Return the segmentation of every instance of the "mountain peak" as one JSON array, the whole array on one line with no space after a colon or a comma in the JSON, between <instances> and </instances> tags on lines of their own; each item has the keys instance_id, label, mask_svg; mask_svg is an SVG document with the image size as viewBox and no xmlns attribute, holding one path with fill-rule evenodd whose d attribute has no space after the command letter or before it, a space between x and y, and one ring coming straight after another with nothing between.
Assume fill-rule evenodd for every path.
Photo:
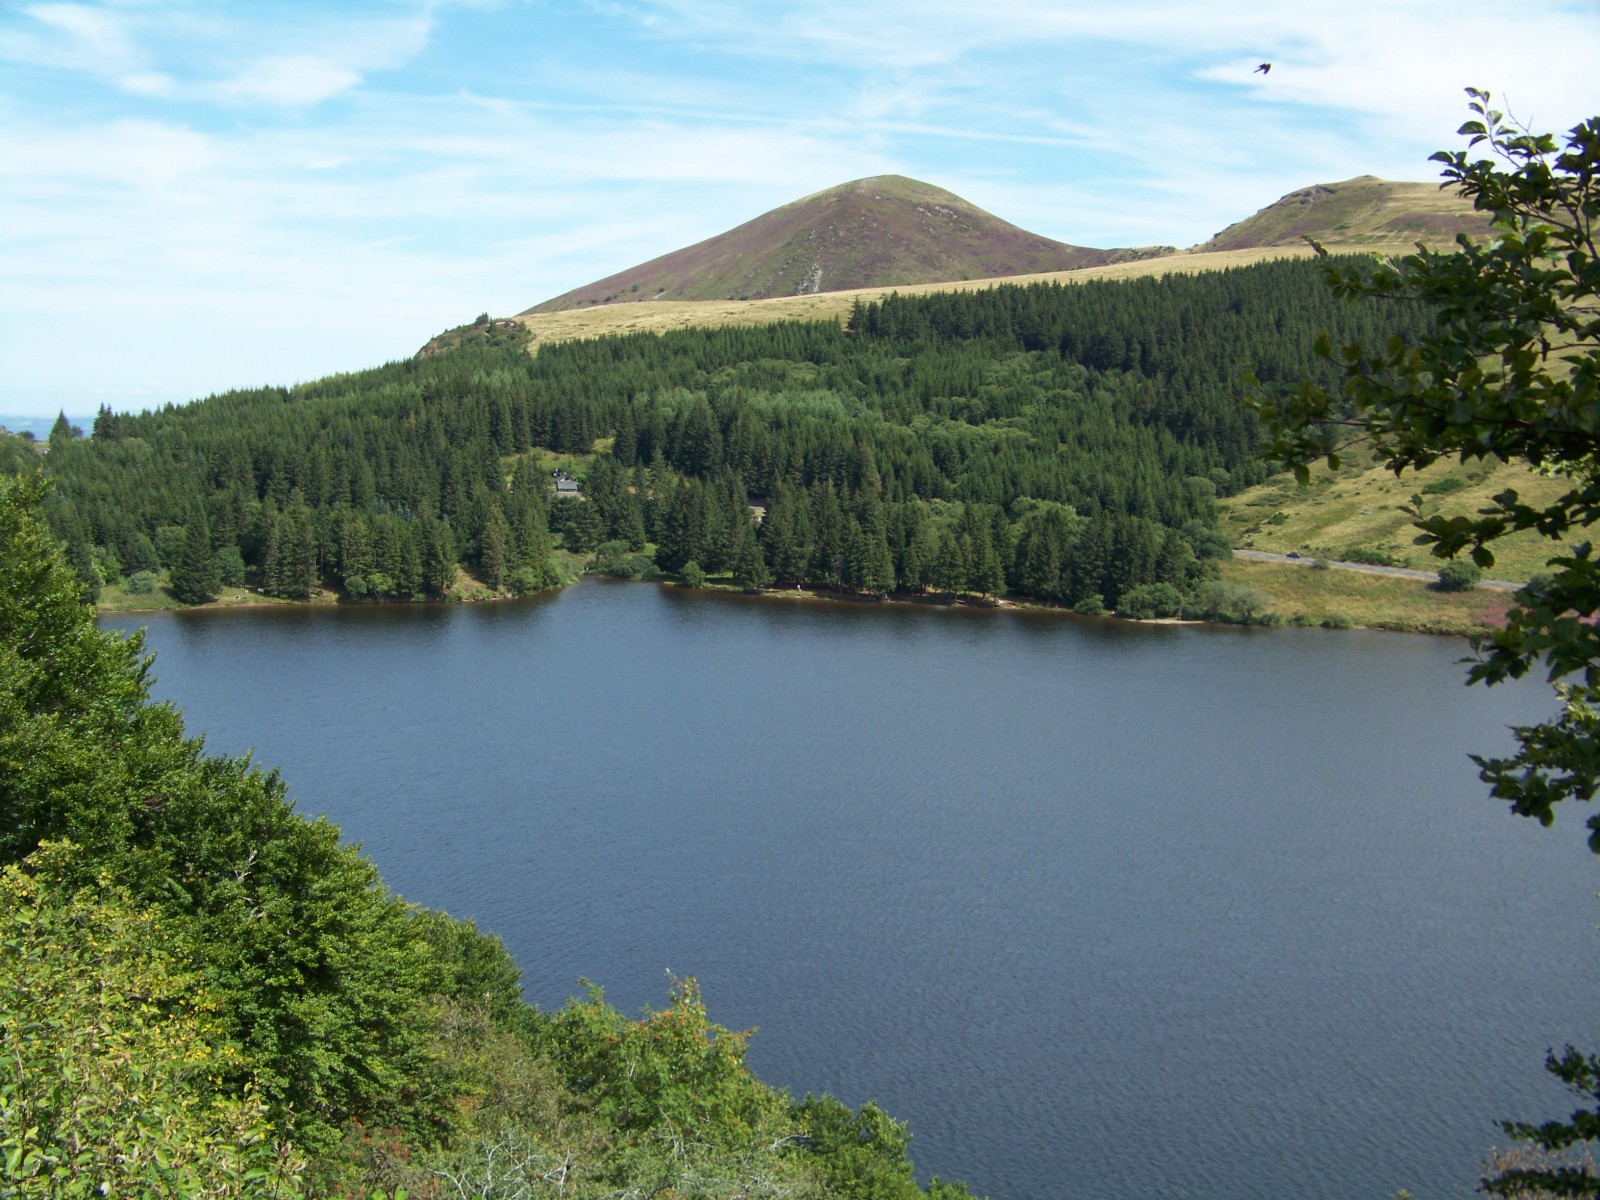
<instances>
[{"instance_id":1,"label":"mountain peak","mask_svg":"<svg viewBox=\"0 0 1600 1200\"><path fill-rule=\"evenodd\" d=\"M791 202L724 233L543 302L528 311L541 312L609 304L663 300L748 300L870 287L896 286L1067 270L1138 256L1145 252L1100 250L1070 245L1023 230L934 185L899 175L878 175L842 183Z\"/></svg>"}]
</instances>

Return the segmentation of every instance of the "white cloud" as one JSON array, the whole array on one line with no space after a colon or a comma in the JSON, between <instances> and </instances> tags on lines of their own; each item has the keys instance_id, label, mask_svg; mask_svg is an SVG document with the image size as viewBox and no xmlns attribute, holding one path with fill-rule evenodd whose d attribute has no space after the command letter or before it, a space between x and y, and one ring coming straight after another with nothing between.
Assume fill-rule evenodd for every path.
<instances>
[{"instance_id":1,"label":"white cloud","mask_svg":"<svg viewBox=\"0 0 1600 1200\"><path fill-rule=\"evenodd\" d=\"M966 0L911 0L865 3L855 0L811 0L803 6L753 4L708 6L700 0L639 0L625 9L657 38L713 45L732 55L834 64L862 71L930 77L991 52L1042 54L1057 74L1061 92L1070 93L1077 77L1096 89L1116 88L1116 81L1080 64L1109 46L1142 47L1178 66L1214 57L1191 68L1195 79L1253 87L1260 97L1432 123L1458 99L1463 85L1486 86L1507 96L1537 123L1570 124L1590 114L1596 98L1592 64L1600 59L1600 19L1573 19L1582 10L1560 0L1528 0L1518 12L1516 30L1545 31L1541 36L1521 36L1509 26L1500 0L1253 0L1145 0L1114 5L1048 0L995 0L975 7ZM1035 80L1039 63L1026 57L1013 62L1019 76ZM1250 73L1263 58L1276 64L1266 79ZM1560 50L1552 53L1550 30L1559 29Z\"/></svg>"},{"instance_id":2,"label":"white cloud","mask_svg":"<svg viewBox=\"0 0 1600 1200\"><path fill-rule=\"evenodd\" d=\"M263 58L245 64L234 77L213 90L221 96L244 101L293 106L314 104L354 87L363 81L360 73L315 55L289 55Z\"/></svg>"},{"instance_id":3,"label":"white cloud","mask_svg":"<svg viewBox=\"0 0 1600 1200\"><path fill-rule=\"evenodd\" d=\"M280 8L123 0L113 5L47 4L0 15L0 57L20 67L0 79L0 410L118 401L123 379L166 381L148 400L180 399L228 386L352 369L408 353L434 332L483 310L506 313L730 227L804 194L859 176L895 172L929 179L1026 228L1080 245L1193 244L1294 188L1363 173L1426 179L1426 153L1453 140L1463 84L1489 85L1540 128L1568 125L1595 108L1587 64L1600 59L1600 22L1559 16L1559 0L1528 0L1527 25L1549 24L1562 49L1508 37L1502 14L1484 0L1311 0L1291 7L1276 0L1132 0L1117 6L1061 0L808 1L807 5L671 0L589 4L583 36L568 44L517 9L459 14L439 6ZM490 72L462 51L467 29L498 35L503 20L522 37ZM1250 73L1263 58L1276 63L1270 77ZM464 22L435 42L437 25Z\"/></svg>"},{"instance_id":4,"label":"white cloud","mask_svg":"<svg viewBox=\"0 0 1600 1200\"><path fill-rule=\"evenodd\" d=\"M401 67L425 49L435 23L425 6L411 13L352 14L339 6L327 11L311 9L291 20L274 11L246 7L209 11L182 4L132 4L127 5L47 4L30 6L0 25L0 60L98 77L134 95L247 105L312 106L360 85L370 73Z\"/></svg>"},{"instance_id":5,"label":"white cloud","mask_svg":"<svg viewBox=\"0 0 1600 1200\"><path fill-rule=\"evenodd\" d=\"M23 11L43 28L28 42L42 62L102 74L116 74L136 66L142 61L122 17L107 9L74 4L45 4L28 7Z\"/></svg>"}]
</instances>

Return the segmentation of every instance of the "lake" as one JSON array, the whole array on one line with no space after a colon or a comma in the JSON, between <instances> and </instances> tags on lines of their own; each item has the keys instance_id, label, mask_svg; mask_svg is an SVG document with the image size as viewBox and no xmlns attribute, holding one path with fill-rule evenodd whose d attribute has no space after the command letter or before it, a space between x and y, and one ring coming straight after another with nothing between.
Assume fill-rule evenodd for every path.
<instances>
[{"instance_id":1,"label":"lake","mask_svg":"<svg viewBox=\"0 0 1600 1200\"><path fill-rule=\"evenodd\" d=\"M556 1007L589 977L626 1013L666 1002L669 972L699 977L714 1020L759 1029L749 1062L769 1083L879 1104L910 1124L918 1173L960 1178L996 1200L1042 1197L1239 1200L1469 1196L1498 1118L1565 1115L1568 1097L1540 1068L1546 1048L1570 1040L1593 1048L1600 972L1596 863L1571 812L1546 831L1489 800L1466 754L1508 749L1507 725L1541 719L1553 706L1546 686L1463 687L1462 641L1377 633L1132 625L1043 614L753 599L589 580L552 597L502 605L240 610L105 618L108 628L148 626L159 697L175 701L211 747L281 768L303 813L328 813L407 899L474 919L503 938L522 966L529 1000Z\"/></svg>"}]
</instances>

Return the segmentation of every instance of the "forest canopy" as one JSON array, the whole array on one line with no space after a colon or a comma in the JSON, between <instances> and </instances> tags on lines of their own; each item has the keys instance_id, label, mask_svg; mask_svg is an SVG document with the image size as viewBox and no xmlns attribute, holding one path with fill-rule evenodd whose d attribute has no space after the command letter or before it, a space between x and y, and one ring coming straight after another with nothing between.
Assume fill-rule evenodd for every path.
<instances>
[{"instance_id":1,"label":"forest canopy","mask_svg":"<svg viewBox=\"0 0 1600 1200\"><path fill-rule=\"evenodd\" d=\"M472 345L295 387L236 391L138 416L101 409L89 437L54 439L45 463L58 488L45 514L87 585L167 571L173 595L190 602L239 585L298 599L326 587L360 600L448 596L465 571L496 593L536 591L561 577L552 546L584 556L618 542L613 558L652 547L659 570L733 574L743 582L842 588L861 593L1019 594L1054 603L1117 602L1128 589L1159 584L1190 589L1227 548L1215 529L1214 500L1262 479L1254 414L1240 402L1244 380L1333 379L1311 348L1320 330L1346 341L1420 331L1423 308L1336 303L1309 263L1283 261L1212 274L888 298L856 307L845 329L828 322L641 334L546 346L532 357L521 344ZM567 462L582 480L582 503L555 497L548 467Z\"/></svg>"}]
</instances>

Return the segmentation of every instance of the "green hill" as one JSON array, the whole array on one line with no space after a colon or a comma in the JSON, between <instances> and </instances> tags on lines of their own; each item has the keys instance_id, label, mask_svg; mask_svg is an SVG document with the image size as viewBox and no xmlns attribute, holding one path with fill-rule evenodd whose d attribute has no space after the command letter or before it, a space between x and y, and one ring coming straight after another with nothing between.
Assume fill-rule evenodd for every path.
<instances>
[{"instance_id":1,"label":"green hill","mask_svg":"<svg viewBox=\"0 0 1600 1200\"><path fill-rule=\"evenodd\" d=\"M1248 218L1230 226L1192 250L1199 252L1235 250L1300 244L1308 237L1344 249L1415 243L1446 244L1459 233L1483 234L1487 221L1465 199L1434 184L1386 181L1373 176L1361 176L1341 182L1316 185L1294 191Z\"/></svg>"}]
</instances>

